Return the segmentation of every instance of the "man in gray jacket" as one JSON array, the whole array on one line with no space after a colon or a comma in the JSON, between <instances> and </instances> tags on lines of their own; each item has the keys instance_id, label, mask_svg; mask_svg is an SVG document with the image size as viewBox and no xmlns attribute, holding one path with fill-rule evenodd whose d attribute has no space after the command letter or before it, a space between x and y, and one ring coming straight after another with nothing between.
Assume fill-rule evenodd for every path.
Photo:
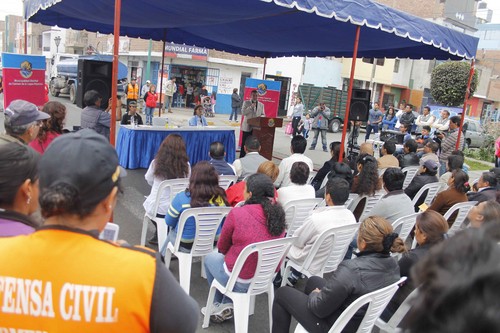
<instances>
[{"instance_id":1,"label":"man in gray jacket","mask_svg":"<svg viewBox=\"0 0 500 333\"><path fill-rule=\"evenodd\" d=\"M94 90L90 90L85 93L84 98L84 104L87 106L82 110L81 117L81 129L89 128L104 136L109 140L110 134L110 128L111 118L110 114L102 110L101 107L102 96L98 92Z\"/></svg>"},{"instance_id":2,"label":"man in gray jacket","mask_svg":"<svg viewBox=\"0 0 500 333\"><path fill-rule=\"evenodd\" d=\"M329 108L324 105L326 103L320 102L318 106L313 109L311 113L311 117L313 117L312 131L314 132L314 136L313 141L311 145L310 150L314 150L316 146L319 134L321 131L321 135L323 150L324 152L328 152L327 147L326 133L328 126L328 120L330 116L331 112Z\"/></svg>"},{"instance_id":3,"label":"man in gray jacket","mask_svg":"<svg viewBox=\"0 0 500 333\"><path fill-rule=\"evenodd\" d=\"M264 104L258 101L258 93L256 89L251 92L251 99L244 101L242 108L242 115L244 116L243 120L241 124L242 138L241 142L244 144L248 136L252 135L253 127L248 124L248 119L259 117L265 114L264 111ZM240 158L244 157L247 154L243 148L240 151Z\"/></svg>"}]
</instances>

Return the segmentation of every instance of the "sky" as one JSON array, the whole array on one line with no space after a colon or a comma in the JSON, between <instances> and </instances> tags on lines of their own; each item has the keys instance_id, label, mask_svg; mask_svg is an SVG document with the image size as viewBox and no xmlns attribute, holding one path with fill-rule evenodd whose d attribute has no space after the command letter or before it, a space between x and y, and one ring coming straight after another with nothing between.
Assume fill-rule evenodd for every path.
<instances>
[{"instance_id":1,"label":"sky","mask_svg":"<svg viewBox=\"0 0 500 333\"><path fill-rule=\"evenodd\" d=\"M10 14L17 15L21 16L23 12L22 0L1 0L2 4L0 6L0 20L3 20L5 16ZM500 0L482 0L488 3L488 8L493 10L493 14L492 23L500 23ZM403 0L406 1L412 1L410 0Z\"/></svg>"}]
</instances>

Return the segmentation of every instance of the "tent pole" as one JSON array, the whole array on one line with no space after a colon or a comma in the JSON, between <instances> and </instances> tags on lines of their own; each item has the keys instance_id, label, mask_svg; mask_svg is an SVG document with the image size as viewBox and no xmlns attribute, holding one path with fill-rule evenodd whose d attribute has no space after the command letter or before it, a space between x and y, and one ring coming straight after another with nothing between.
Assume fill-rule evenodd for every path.
<instances>
[{"instance_id":1,"label":"tent pole","mask_svg":"<svg viewBox=\"0 0 500 333\"><path fill-rule=\"evenodd\" d=\"M265 75L267 62L267 58L264 58L264 63L262 76L262 80L265 80Z\"/></svg>"},{"instance_id":2,"label":"tent pole","mask_svg":"<svg viewBox=\"0 0 500 333\"><path fill-rule=\"evenodd\" d=\"M165 56L166 36L166 30L164 30L163 42L162 57L161 67L160 84L159 90L160 92L160 100L159 113L159 117L161 117L161 110L162 106L161 106L164 102L165 97L163 94L163 84L164 64Z\"/></svg>"},{"instance_id":3,"label":"tent pole","mask_svg":"<svg viewBox=\"0 0 500 333\"><path fill-rule=\"evenodd\" d=\"M470 94L470 88L474 74L474 59L472 59L471 62L469 77L467 85L467 89L466 89L464 101L462 115L458 134L456 144L455 146L456 150L459 150L460 139L462 134L462 130L464 122L466 109L467 107L467 102L469 98Z\"/></svg>"},{"instance_id":4,"label":"tent pole","mask_svg":"<svg viewBox=\"0 0 500 333\"><path fill-rule=\"evenodd\" d=\"M24 54L27 54L27 19L25 19L24 22Z\"/></svg>"},{"instance_id":5,"label":"tent pole","mask_svg":"<svg viewBox=\"0 0 500 333\"><path fill-rule=\"evenodd\" d=\"M111 113L110 136L110 142L112 146L115 146L116 136L116 118L117 96L118 67L119 65L118 57L119 49L120 24L121 8L121 0L115 0L114 27L114 40L113 55L112 76L111 87L112 85L111 94L111 107L110 111Z\"/></svg>"},{"instance_id":6,"label":"tent pole","mask_svg":"<svg viewBox=\"0 0 500 333\"><path fill-rule=\"evenodd\" d=\"M355 39L351 67L350 77L348 89L348 93L345 113L344 120L342 135L340 150L339 158L339 162L342 162L343 158L343 154L345 145L345 140L347 131L350 106L351 102L352 92L354 77L356 61L358 49L359 42L360 30L361 26L358 25L356 28Z\"/></svg>"}]
</instances>

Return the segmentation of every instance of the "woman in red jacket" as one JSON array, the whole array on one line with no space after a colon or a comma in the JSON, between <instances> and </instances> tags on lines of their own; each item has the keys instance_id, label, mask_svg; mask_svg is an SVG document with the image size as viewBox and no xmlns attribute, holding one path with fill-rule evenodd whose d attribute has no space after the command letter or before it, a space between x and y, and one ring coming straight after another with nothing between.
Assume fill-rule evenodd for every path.
<instances>
[{"instance_id":1,"label":"woman in red jacket","mask_svg":"<svg viewBox=\"0 0 500 333\"><path fill-rule=\"evenodd\" d=\"M30 148L31 147L41 154L43 154L49 145L56 137L60 136L63 132L64 123L66 114L66 107L61 103L56 101L46 102L42 111L50 115L50 118L43 121L39 131L36 139L29 143Z\"/></svg>"},{"instance_id":2,"label":"woman in red jacket","mask_svg":"<svg viewBox=\"0 0 500 333\"><path fill-rule=\"evenodd\" d=\"M204 263L208 284L211 285L214 278L222 284L226 284L236 261L240 253L247 245L255 243L285 237L285 213L282 207L274 199L274 188L272 180L264 174L253 174L246 179L245 204L241 207L233 208L225 220L217 246L220 253L214 252L205 257ZM212 322L222 322L233 317L233 307L231 299L223 295L217 290L210 318ZM245 263L240 273L238 280L233 291L245 292L254 275L257 262L257 255L251 255ZM201 312L205 314L205 307Z\"/></svg>"},{"instance_id":3,"label":"woman in red jacket","mask_svg":"<svg viewBox=\"0 0 500 333\"><path fill-rule=\"evenodd\" d=\"M146 105L145 109L146 115L146 125L152 125L153 114L157 104L158 99L158 95L156 92L156 87L154 84L150 84L149 90L143 97Z\"/></svg>"}]
</instances>

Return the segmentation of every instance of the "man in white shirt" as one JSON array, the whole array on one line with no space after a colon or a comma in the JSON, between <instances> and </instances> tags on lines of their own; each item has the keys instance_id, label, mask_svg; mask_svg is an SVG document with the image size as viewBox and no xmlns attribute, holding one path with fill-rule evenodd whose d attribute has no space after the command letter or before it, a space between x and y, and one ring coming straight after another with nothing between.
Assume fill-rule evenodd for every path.
<instances>
[{"instance_id":1,"label":"man in white shirt","mask_svg":"<svg viewBox=\"0 0 500 333\"><path fill-rule=\"evenodd\" d=\"M307 140L302 136L295 136L291 141L291 151L292 155L282 160L279 166L279 174L277 179L274 184L276 188L287 186L291 184L290 175L290 171L294 163L300 161L305 162L309 167L310 171L313 171L313 164L312 160L308 157L303 154L307 146Z\"/></svg>"},{"instance_id":2,"label":"man in white shirt","mask_svg":"<svg viewBox=\"0 0 500 333\"><path fill-rule=\"evenodd\" d=\"M239 178L239 180L243 180L246 177L257 172L257 170L261 163L268 161L266 158L259 154L261 147L259 140L255 136L251 135L252 136L248 136L244 144L244 148L246 155L242 158L238 159L233 162L233 166L235 170L236 174Z\"/></svg>"},{"instance_id":3,"label":"man in white shirt","mask_svg":"<svg viewBox=\"0 0 500 333\"><path fill-rule=\"evenodd\" d=\"M449 121L450 112L446 110L442 110L441 113L441 117L434 122L431 126L432 129L436 131L443 132L448 131L449 127L450 119Z\"/></svg>"},{"instance_id":4,"label":"man in white shirt","mask_svg":"<svg viewBox=\"0 0 500 333\"><path fill-rule=\"evenodd\" d=\"M344 205L349 197L350 188L349 184L345 179L339 178L333 178L328 180L326 186L325 195L326 207L319 208L314 210L311 216L309 216L301 227L295 231L294 236L298 237L294 242L287 256L295 262L301 263L305 260L314 244L320 235L325 231L333 227L339 227L357 223L353 213ZM310 268L311 274L319 274L321 269L322 264L327 256L332 243L323 246L318 252ZM293 284L294 275L292 273L291 281Z\"/></svg>"},{"instance_id":5,"label":"man in white shirt","mask_svg":"<svg viewBox=\"0 0 500 333\"><path fill-rule=\"evenodd\" d=\"M418 126L417 131L418 133L422 133L422 127L425 126L430 126L434 123L435 119L435 117L429 112L431 111L429 106L425 106L423 109L423 114L417 117L416 124Z\"/></svg>"}]
</instances>

